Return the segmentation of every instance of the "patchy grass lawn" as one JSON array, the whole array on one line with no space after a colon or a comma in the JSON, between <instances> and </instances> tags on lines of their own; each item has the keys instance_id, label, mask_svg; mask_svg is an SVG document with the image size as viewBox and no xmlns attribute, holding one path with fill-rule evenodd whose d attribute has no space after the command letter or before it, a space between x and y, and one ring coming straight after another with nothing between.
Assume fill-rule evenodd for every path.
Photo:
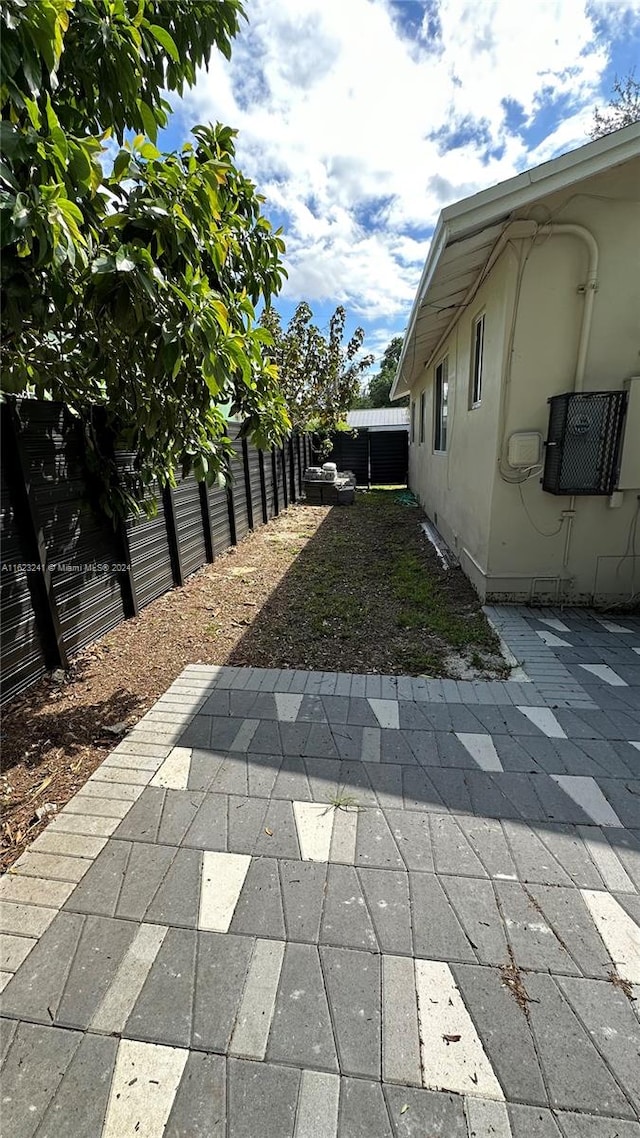
<instances>
[{"instance_id":1,"label":"patchy grass lawn","mask_svg":"<svg viewBox=\"0 0 640 1138\"><path fill-rule=\"evenodd\" d=\"M3 718L3 773L0 784L3 819L0 843L0 869L7 868L46 824L36 813L46 802L62 808L118 741L107 729L117 724L134 725L188 663L233 664L397 674L457 675L459 667L487 677L506 673L497 644L468 582L459 570L443 571L435 553L420 529L421 510L400 505L392 492L373 492L356 496L356 506L340 508L295 506L193 576L183 588L173 590L75 656L63 684L44 678L7 706Z\"/></svg>"},{"instance_id":2,"label":"patchy grass lawn","mask_svg":"<svg viewBox=\"0 0 640 1138\"><path fill-rule=\"evenodd\" d=\"M420 528L421 510L401 504L393 491L374 491L357 495L355 506L321 510L325 515L319 530L303 545L288 571L232 654L233 664L401 674L502 676L506 672L496 638L485 618L472 587L459 569L443 570L435 552ZM286 533L275 534L265 540L284 540Z\"/></svg>"}]
</instances>

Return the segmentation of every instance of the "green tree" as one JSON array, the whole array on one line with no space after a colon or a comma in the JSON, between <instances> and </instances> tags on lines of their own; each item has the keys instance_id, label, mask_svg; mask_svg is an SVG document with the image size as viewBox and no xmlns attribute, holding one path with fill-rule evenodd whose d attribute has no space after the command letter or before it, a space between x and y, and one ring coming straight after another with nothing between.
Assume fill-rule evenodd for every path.
<instances>
[{"instance_id":1,"label":"green tree","mask_svg":"<svg viewBox=\"0 0 640 1138\"><path fill-rule=\"evenodd\" d=\"M324 335L313 322L313 312L304 300L297 307L286 329L282 328L280 316L274 308L265 309L261 317L261 324L271 335L273 344L264 350L270 361L277 366L281 389L291 421L295 427L326 435L342 423L359 389L361 375L372 363L373 355L360 355L364 339L364 330L358 327L347 344L343 346L346 311L339 305L330 319L328 336Z\"/></svg>"},{"instance_id":2,"label":"green tree","mask_svg":"<svg viewBox=\"0 0 640 1138\"><path fill-rule=\"evenodd\" d=\"M107 485L104 504L119 512L132 507L156 477L173 482L177 467L211 479L217 474L229 444L226 431L228 405L259 445L279 440L290 425L274 367L262 355L269 334L255 322L255 305L269 301L282 285L284 242L261 213L263 199L234 164L234 131L219 125L198 127L179 153L161 154L155 145L158 128L167 124L170 107L160 92L184 90L215 46L228 56L244 10L238 0L36 0L3 0L0 50L2 286L3 391L61 399L84 419L90 444L98 445L86 410L101 406L120 446L139 452L136 467L122 487L106 454L94 453L95 463ZM104 173L101 158L110 137L120 144L110 175Z\"/></svg>"},{"instance_id":3,"label":"green tree","mask_svg":"<svg viewBox=\"0 0 640 1138\"><path fill-rule=\"evenodd\" d=\"M596 139L628 125L640 121L640 82L635 79L635 73L633 69L624 79L615 78L613 85L613 94L604 111L597 107L594 112L594 120L591 132L591 138Z\"/></svg>"},{"instance_id":4,"label":"green tree","mask_svg":"<svg viewBox=\"0 0 640 1138\"><path fill-rule=\"evenodd\" d=\"M361 402L354 402L353 407L377 408L392 406L408 406L408 399L398 400L392 404L390 398L390 392L396 372L403 343L403 336L399 335L392 338L383 353L380 369L370 380L365 392L356 397Z\"/></svg>"}]
</instances>

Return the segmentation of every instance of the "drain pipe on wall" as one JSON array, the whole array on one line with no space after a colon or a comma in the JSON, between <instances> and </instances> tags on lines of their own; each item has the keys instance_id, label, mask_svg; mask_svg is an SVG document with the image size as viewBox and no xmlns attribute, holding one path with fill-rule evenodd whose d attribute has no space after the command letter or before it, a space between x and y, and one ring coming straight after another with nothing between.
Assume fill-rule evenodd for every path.
<instances>
[{"instance_id":1,"label":"drain pipe on wall","mask_svg":"<svg viewBox=\"0 0 640 1138\"><path fill-rule=\"evenodd\" d=\"M540 227L539 234L575 236L586 244L589 255L589 262L586 282L578 289L585 295L573 388L574 392L581 392L583 388L595 297L598 286L597 277L599 261L599 250L595 237L586 227L572 223L551 223ZM567 510L561 512L566 521L566 531L562 566L566 571L569 561L574 518L576 514L576 497L571 496Z\"/></svg>"}]
</instances>

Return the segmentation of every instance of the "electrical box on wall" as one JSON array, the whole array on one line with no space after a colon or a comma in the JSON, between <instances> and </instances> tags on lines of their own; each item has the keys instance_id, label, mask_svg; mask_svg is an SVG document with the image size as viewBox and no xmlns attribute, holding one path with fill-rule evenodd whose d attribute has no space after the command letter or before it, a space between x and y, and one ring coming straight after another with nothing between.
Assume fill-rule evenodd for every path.
<instances>
[{"instance_id":1,"label":"electrical box on wall","mask_svg":"<svg viewBox=\"0 0 640 1138\"><path fill-rule=\"evenodd\" d=\"M536 467L540 462L542 442L542 436L537 432L522 432L513 433L508 439L507 460L509 466L515 469L525 469Z\"/></svg>"},{"instance_id":2,"label":"electrical box on wall","mask_svg":"<svg viewBox=\"0 0 640 1138\"><path fill-rule=\"evenodd\" d=\"M620 445L628 395L624 391L573 392L549 398L550 411L542 489L550 493L561 495L609 495L615 487L619 463Z\"/></svg>"}]
</instances>

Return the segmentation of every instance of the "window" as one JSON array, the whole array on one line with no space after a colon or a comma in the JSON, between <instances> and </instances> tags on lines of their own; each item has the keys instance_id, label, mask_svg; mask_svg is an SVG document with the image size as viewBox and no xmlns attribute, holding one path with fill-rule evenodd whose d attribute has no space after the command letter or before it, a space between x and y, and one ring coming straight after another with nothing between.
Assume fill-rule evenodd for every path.
<instances>
[{"instance_id":1,"label":"window","mask_svg":"<svg viewBox=\"0 0 640 1138\"><path fill-rule=\"evenodd\" d=\"M448 360L446 356L435 369L435 390L434 394L435 404L434 409L435 413L434 426L434 451L439 452L445 452L447 448L448 387Z\"/></svg>"},{"instance_id":2,"label":"window","mask_svg":"<svg viewBox=\"0 0 640 1138\"><path fill-rule=\"evenodd\" d=\"M422 392L420 396L420 444L424 443L425 439L425 392Z\"/></svg>"},{"instance_id":3,"label":"window","mask_svg":"<svg viewBox=\"0 0 640 1138\"><path fill-rule=\"evenodd\" d=\"M472 351L471 396L470 404L472 408L477 406L481 403L482 393L485 318L483 314L473 322Z\"/></svg>"},{"instance_id":4,"label":"window","mask_svg":"<svg viewBox=\"0 0 640 1138\"><path fill-rule=\"evenodd\" d=\"M415 400L411 400L410 427L410 442L413 443L415 442L415 409L416 407Z\"/></svg>"}]
</instances>

